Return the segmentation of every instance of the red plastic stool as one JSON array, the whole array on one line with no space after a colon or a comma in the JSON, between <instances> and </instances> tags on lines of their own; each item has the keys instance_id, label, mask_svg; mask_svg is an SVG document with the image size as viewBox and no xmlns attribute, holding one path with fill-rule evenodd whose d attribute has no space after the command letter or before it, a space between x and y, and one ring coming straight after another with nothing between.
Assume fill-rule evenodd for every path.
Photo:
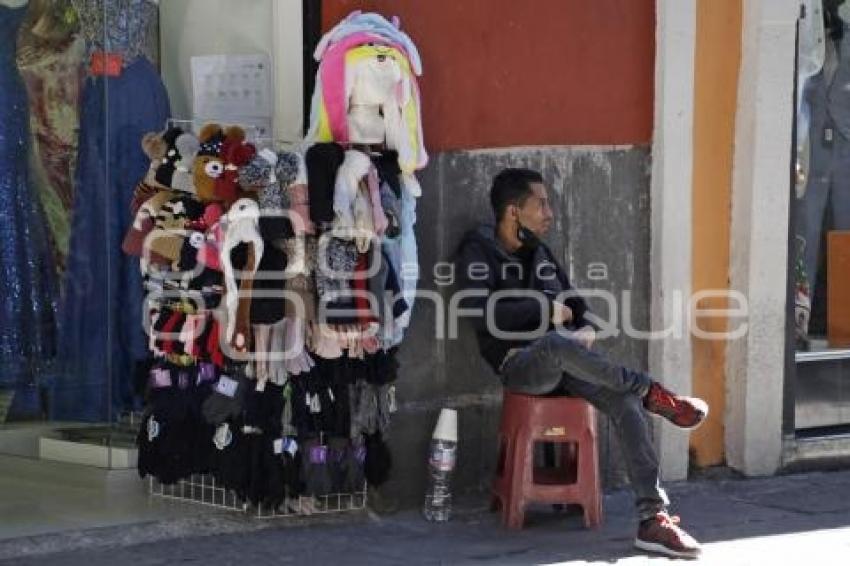
<instances>
[{"instance_id":1,"label":"red plastic stool","mask_svg":"<svg viewBox=\"0 0 850 566\"><path fill-rule=\"evenodd\" d=\"M501 506L503 523L509 528L522 529L526 505L532 502L558 504L580 504L583 508L585 526L589 528L600 527L602 520L602 494L599 477L595 411L588 402L580 398L528 396L504 391L499 438L499 462L493 486L494 507ZM535 442L566 443L572 450L563 450L560 467L550 470L534 469L534 448Z\"/></svg>"}]
</instances>

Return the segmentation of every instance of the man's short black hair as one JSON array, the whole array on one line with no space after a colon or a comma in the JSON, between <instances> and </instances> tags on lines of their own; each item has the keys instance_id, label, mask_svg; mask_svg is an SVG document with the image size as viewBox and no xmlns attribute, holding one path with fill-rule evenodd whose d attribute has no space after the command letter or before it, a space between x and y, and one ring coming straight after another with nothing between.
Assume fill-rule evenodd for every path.
<instances>
[{"instance_id":1,"label":"man's short black hair","mask_svg":"<svg viewBox=\"0 0 850 566\"><path fill-rule=\"evenodd\" d=\"M494 177L490 193L490 199L497 223L501 220L507 207L511 205L521 206L532 193L530 183L543 183L542 175L534 170L523 168L505 168Z\"/></svg>"}]
</instances>

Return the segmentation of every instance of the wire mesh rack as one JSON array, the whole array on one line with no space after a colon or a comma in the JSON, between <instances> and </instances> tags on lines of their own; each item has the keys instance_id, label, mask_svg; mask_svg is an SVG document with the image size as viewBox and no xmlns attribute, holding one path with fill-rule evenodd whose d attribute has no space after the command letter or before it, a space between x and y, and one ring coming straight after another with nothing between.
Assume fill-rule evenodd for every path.
<instances>
[{"instance_id":1,"label":"wire mesh rack","mask_svg":"<svg viewBox=\"0 0 850 566\"><path fill-rule=\"evenodd\" d=\"M366 509L367 491L365 482L361 491L329 494L318 496L304 496L288 497L277 507L266 505L254 505L242 498L234 491L226 488L212 476L203 474L196 474L172 484L164 484L153 478L149 478L149 496L192 503L230 511L245 513L259 519L270 519L274 518L323 514L354 512Z\"/></svg>"}]
</instances>

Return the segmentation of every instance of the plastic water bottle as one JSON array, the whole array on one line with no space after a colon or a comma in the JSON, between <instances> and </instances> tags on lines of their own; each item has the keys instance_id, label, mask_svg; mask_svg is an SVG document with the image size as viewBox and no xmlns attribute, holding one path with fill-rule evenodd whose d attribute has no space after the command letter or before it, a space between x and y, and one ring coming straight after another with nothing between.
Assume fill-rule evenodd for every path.
<instances>
[{"instance_id":1,"label":"plastic water bottle","mask_svg":"<svg viewBox=\"0 0 850 566\"><path fill-rule=\"evenodd\" d=\"M448 521L451 515L452 499L450 480L456 463L457 441L457 414L455 410L449 409L443 409L434 432L430 448L429 463L429 486L426 493L423 514L427 520L438 522Z\"/></svg>"}]
</instances>

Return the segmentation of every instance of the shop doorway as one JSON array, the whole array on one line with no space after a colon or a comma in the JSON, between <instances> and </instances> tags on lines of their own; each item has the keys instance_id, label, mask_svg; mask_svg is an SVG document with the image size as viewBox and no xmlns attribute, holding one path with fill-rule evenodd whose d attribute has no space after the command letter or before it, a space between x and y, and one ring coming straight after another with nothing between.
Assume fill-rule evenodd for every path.
<instances>
[{"instance_id":1,"label":"shop doorway","mask_svg":"<svg viewBox=\"0 0 850 566\"><path fill-rule=\"evenodd\" d=\"M794 402L786 404L786 431L805 436L833 435L850 431L850 94L850 4L844 0L807 0L802 3L798 32L795 138L789 241L789 303L791 327L789 331L789 368L791 386L787 390Z\"/></svg>"}]
</instances>

